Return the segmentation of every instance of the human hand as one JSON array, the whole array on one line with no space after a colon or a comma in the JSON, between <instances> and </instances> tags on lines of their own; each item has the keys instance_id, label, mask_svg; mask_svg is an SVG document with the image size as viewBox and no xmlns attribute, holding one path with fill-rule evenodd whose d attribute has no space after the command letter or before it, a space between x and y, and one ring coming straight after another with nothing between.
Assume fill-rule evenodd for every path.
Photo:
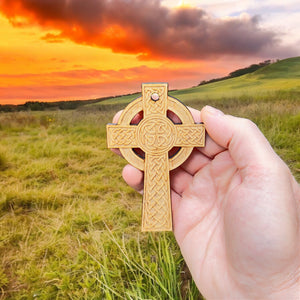
<instances>
[{"instance_id":1,"label":"human hand","mask_svg":"<svg viewBox=\"0 0 300 300\"><path fill-rule=\"evenodd\" d=\"M230 116L210 107L205 107L201 112L191 109L195 122L203 121L208 134L205 147L194 149L191 155L183 165L170 173L171 192L174 233L184 258L199 289L206 299L300 299L300 188L283 161L277 156L268 142L256 126L251 121ZM128 184L140 192L143 188L143 173L128 164L123 171L123 177ZM115 123L120 115L115 115Z\"/></svg>"}]
</instances>

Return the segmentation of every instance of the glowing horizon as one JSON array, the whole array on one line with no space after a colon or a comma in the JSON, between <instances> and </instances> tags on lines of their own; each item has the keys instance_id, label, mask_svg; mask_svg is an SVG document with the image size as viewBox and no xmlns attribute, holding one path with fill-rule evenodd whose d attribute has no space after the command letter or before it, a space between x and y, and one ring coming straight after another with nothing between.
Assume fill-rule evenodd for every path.
<instances>
[{"instance_id":1,"label":"glowing horizon","mask_svg":"<svg viewBox=\"0 0 300 300\"><path fill-rule=\"evenodd\" d=\"M216 15L212 14L208 1L200 1L204 8L200 8L195 1L162 1L154 0L147 2L133 0L124 2L115 0L99 2L95 0L80 2L75 0L63 1L54 0L50 4L37 0L3 0L0 4L0 89L0 104L20 104L29 101L50 101L91 99L131 93L139 91L142 82L169 82L171 89L187 88L209 79L226 75L235 69L270 58L285 58L296 54L296 47L278 44L279 35L268 27L262 28L260 20L246 11L218 16L216 5L213 9Z\"/></svg>"}]
</instances>

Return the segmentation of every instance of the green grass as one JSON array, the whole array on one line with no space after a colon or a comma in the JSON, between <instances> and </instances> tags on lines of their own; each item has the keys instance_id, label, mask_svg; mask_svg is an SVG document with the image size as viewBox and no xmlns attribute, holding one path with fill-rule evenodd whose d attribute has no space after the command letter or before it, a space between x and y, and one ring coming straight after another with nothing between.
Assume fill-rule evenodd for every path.
<instances>
[{"instance_id":1,"label":"green grass","mask_svg":"<svg viewBox=\"0 0 300 300\"><path fill-rule=\"evenodd\" d=\"M111 120L114 110L107 113L74 111L54 112L0 114L0 159L0 281L1 299L156 299L161 295L161 299L196 299L199 293L190 279L181 280L181 271L184 265L172 234L140 234L141 196L126 185L121 178L121 170L126 163L106 148L105 134L105 124Z\"/></svg>"},{"instance_id":2,"label":"green grass","mask_svg":"<svg viewBox=\"0 0 300 300\"><path fill-rule=\"evenodd\" d=\"M30 112L0 114L0 299L200 299L200 296L185 266L172 233L140 233L141 209L142 197L126 185L121 178L121 171L126 162L109 151L106 147L105 123L110 122L115 112L125 104L111 103L101 110L96 110L89 107L74 111ZM299 90L271 90L263 94L251 94L232 97L224 91L222 97L215 97L214 92L206 98L193 96L184 100L187 104L199 109L206 104L214 105L228 113L252 119L261 129L277 152L290 167L297 180L300 181L300 111Z\"/></svg>"}]
</instances>

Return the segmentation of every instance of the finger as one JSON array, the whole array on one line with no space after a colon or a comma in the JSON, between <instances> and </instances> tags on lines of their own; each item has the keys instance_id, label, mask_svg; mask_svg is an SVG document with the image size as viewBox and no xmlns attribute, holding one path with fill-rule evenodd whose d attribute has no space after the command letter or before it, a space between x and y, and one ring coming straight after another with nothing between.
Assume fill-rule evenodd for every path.
<instances>
[{"instance_id":1,"label":"finger","mask_svg":"<svg viewBox=\"0 0 300 300\"><path fill-rule=\"evenodd\" d=\"M195 148L189 157L180 167L191 175L193 175L196 173L211 161L211 159L206 156L196 149Z\"/></svg>"},{"instance_id":2,"label":"finger","mask_svg":"<svg viewBox=\"0 0 300 300\"><path fill-rule=\"evenodd\" d=\"M112 123L113 121L113 124L117 124L120 117L123 111L124 110L122 110L118 111L114 116L113 119Z\"/></svg>"},{"instance_id":3,"label":"finger","mask_svg":"<svg viewBox=\"0 0 300 300\"><path fill-rule=\"evenodd\" d=\"M197 147L196 149L203 154L209 158L212 159L217 155L221 153L225 150L225 148L219 145L213 140L211 138L208 134L206 134L205 139L205 147Z\"/></svg>"},{"instance_id":4,"label":"finger","mask_svg":"<svg viewBox=\"0 0 300 300\"><path fill-rule=\"evenodd\" d=\"M278 160L277 156L267 140L254 123L249 120L235 117L229 115L225 115L220 111L211 107L206 107L202 109L201 116L204 122L207 132L216 143L225 148L229 149L232 158L238 167L241 169L248 167L273 163L275 158Z\"/></svg>"},{"instance_id":5,"label":"finger","mask_svg":"<svg viewBox=\"0 0 300 300\"><path fill-rule=\"evenodd\" d=\"M182 197L173 190L171 189L170 195L171 193L171 198L172 206L171 204L172 209L173 223L174 226L175 217L174 219L176 213L177 213L180 207L180 203L182 199Z\"/></svg>"},{"instance_id":6,"label":"finger","mask_svg":"<svg viewBox=\"0 0 300 300\"><path fill-rule=\"evenodd\" d=\"M126 165L123 169L122 175L126 183L137 191L142 194L143 192L143 185L144 173L136 168L130 165Z\"/></svg>"},{"instance_id":7,"label":"finger","mask_svg":"<svg viewBox=\"0 0 300 300\"><path fill-rule=\"evenodd\" d=\"M123 157L123 156L118 148L111 148L110 150L116 154L122 157Z\"/></svg>"},{"instance_id":8,"label":"finger","mask_svg":"<svg viewBox=\"0 0 300 300\"><path fill-rule=\"evenodd\" d=\"M200 123L202 122L201 117L200 111L191 107L188 106L188 108L190 111L192 115L195 122L196 123Z\"/></svg>"},{"instance_id":9,"label":"finger","mask_svg":"<svg viewBox=\"0 0 300 300\"><path fill-rule=\"evenodd\" d=\"M170 172L170 185L171 189L181 196L182 194L188 187L192 181L193 180L193 176L180 167L175 169Z\"/></svg>"},{"instance_id":10,"label":"finger","mask_svg":"<svg viewBox=\"0 0 300 300\"><path fill-rule=\"evenodd\" d=\"M224 151L225 149L213 140L211 138L209 135L206 135L205 142L205 147L197 148L199 151L205 155L210 158L213 158L218 154ZM200 111L190 107L188 107L196 123L200 123L203 122Z\"/></svg>"}]
</instances>

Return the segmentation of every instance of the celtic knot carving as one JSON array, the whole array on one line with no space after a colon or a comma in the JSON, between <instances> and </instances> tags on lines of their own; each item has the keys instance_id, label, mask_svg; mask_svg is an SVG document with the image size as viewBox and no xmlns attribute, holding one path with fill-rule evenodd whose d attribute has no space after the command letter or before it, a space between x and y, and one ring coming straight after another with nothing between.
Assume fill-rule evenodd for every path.
<instances>
[{"instance_id":1,"label":"celtic knot carving","mask_svg":"<svg viewBox=\"0 0 300 300\"><path fill-rule=\"evenodd\" d=\"M133 147L137 144L136 141L136 128L131 126L132 127L110 127L109 130L110 139L113 144L112 147L116 148L129 146L127 147Z\"/></svg>"},{"instance_id":2,"label":"celtic knot carving","mask_svg":"<svg viewBox=\"0 0 300 300\"><path fill-rule=\"evenodd\" d=\"M147 167L145 175L147 182L149 183L147 187L145 192L143 227L144 230L161 230L161 228L172 228L171 207L169 195L170 192L169 187L169 180L167 154L159 156L153 156L151 155L147 157Z\"/></svg>"},{"instance_id":3,"label":"celtic knot carving","mask_svg":"<svg viewBox=\"0 0 300 300\"><path fill-rule=\"evenodd\" d=\"M162 87L151 88L145 87L145 92L144 90L145 95L145 99L144 108L147 112L147 114L163 114L167 109L167 101L165 93L165 89ZM159 96L160 101L153 101L151 100L151 96L153 93L157 93Z\"/></svg>"},{"instance_id":4,"label":"celtic knot carving","mask_svg":"<svg viewBox=\"0 0 300 300\"><path fill-rule=\"evenodd\" d=\"M177 135L175 144L177 145L175 146L181 146L181 147L194 145L200 147L198 146L204 145L205 134L204 133L204 128L203 124L196 124L190 127L186 126L182 126L180 125L176 127Z\"/></svg>"}]
</instances>

